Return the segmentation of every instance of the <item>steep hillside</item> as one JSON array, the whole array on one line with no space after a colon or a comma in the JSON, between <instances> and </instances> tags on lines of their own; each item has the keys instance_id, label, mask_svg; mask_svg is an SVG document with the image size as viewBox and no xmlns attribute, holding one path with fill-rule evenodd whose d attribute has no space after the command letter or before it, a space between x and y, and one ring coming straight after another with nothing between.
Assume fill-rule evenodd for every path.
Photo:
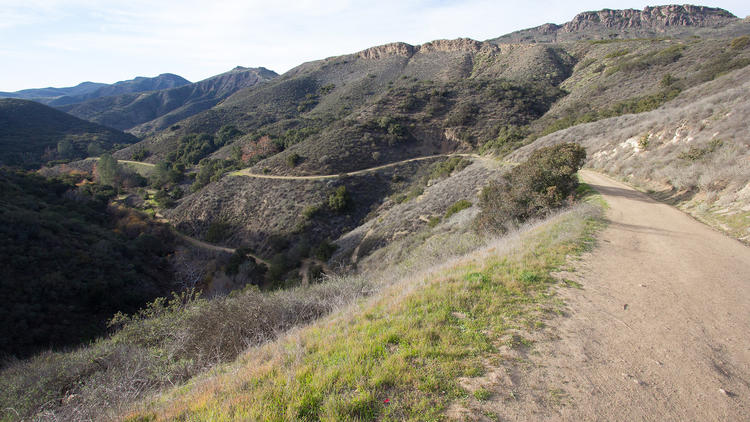
<instances>
[{"instance_id":1,"label":"steep hillside","mask_svg":"<svg viewBox=\"0 0 750 422\"><path fill-rule=\"evenodd\" d=\"M229 72L194 83L182 84L175 88L169 87L151 89L146 93L120 93L112 91L108 95L75 104L61 105L58 108L80 118L122 130L127 130L139 137L168 127L176 122L212 107L231 94L243 88L250 87L275 77L275 73L264 68L244 68L238 67Z\"/></svg>"},{"instance_id":2,"label":"steep hillside","mask_svg":"<svg viewBox=\"0 0 750 422\"><path fill-rule=\"evenodd\" d=\"M85 82L74 87L30 89L14 92L0 92L0 97L28 99L52 106L58 107L63 105L82 102L90 99L128 93L136 93L177 87L191 83L185 79L177 75L167 73L152 77L137 77L131 80L117 82L112 84Z\"/></svg>"},{"instance_id":3,"label":"steep hillside","mask_svg":"<svg viewBox=\"0 0 750 422\"><path fill-rule=\"evenodd\" d=\"M731 13L723 9L689 5L667 5L663 6L647 6L642 11L633 9L617 10L606 9L579 13L571 21L561 25L550 23L533 28L518 31L490 40L495 43L564 42L583 40L631 39L638 38L679 37L692 37L698 35L715 33L716 29L722 29L726 37L730 35L739 19Z\"/></svg>"},{"instance_id":4,"label":"steep hillside","mask_svg":"<svg viewBox=\"0 0 750 422\"><path fill-rule=\"evenodd\" d=\"M611 118L593 123L579 125L544 137L510 155L509 160L521 160L535 149L557 143L575 141L585 146L589 154L588 166L636 184L655 193L659 198L672 202L697 217L746 242L750 240L750 142L747 136L750 118L750 67L746 67L688 90L660 108L649 112Z\"/></svg>"},{"instance_id":5,"label":"steep hillside","mask_svg":"<svg viewBox=\"0 0 750 422\"><path fill-rule=\"evenodd\" d=\"M36 167L50 160L84 158L92 152L107 150L139 141L136 137L97 124L82 120L52 108L33 101L13 99L0 99L0 164L17 166Z\"/></svg>"}]
</instances>

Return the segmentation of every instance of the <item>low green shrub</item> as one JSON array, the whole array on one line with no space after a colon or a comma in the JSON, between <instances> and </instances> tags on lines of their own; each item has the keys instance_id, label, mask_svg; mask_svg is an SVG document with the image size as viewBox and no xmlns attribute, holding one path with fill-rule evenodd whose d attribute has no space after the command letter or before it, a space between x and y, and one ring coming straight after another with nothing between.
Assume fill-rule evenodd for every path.
<instances>
[{"instance_id":1,"label":"low green shrub","mask_svg":"<svg viewBox=\"0 0 750 422\"><path fill-rule=\"evenodd\" d=\"M453 215L463 210L471 207L472 203L467 200L463 199L456 202L452 205L448 209L445 214L444 218L447 220L449 218Z\"/></svg>"},{"instance_id":2,"label":"low green shrub","mask_svg":"<svg viewBox=\"0 0 750 422\"><path fill-rule=\"evenodd\" d=\"M540 217L564 205L569 197L575 193L578 185L577 172L585 161L586 153L583 147L572 142L538 149L524 162L515 167L500 180L491 182L481 193L479 206L481 210L475 221L477 230L492 232L503 232L531 218Z\"/></svg>"},{"instance_id":3,"label":"low green shrub","mask_svg":"<svg viewBox=\"0 0 750 422\"><path fill-rule=\"evenodd\" d=\"M700 147L691 147L686 151L681 152L678 156L679 159L690 161L697 161L714 152L723 145L723 141L720 139L714 139L706 146L702 148Z\"/></svg>"},{"instance_id":4,"label":"low green shrub","mask_svg":"<svg viewBox=\"0 0 750 422\"><path fill-rule=\"evenodd\" d=\"M286 164L291 168L295 167L301 162L302 158L299 154L295 153L293 153L286 156Z\"/></svg>"},{"instance_id":5,"label":"low green shrub","mask_svg":"<svg viewBox=\"0 0 750 422\"><path fill-rule=\"evenodd\" d=\"M746 48L750 45L750 36L746 35L745 35L733 39L730 43L730 48L737 50L740 50Z\"/></svg>"}]
</instances>

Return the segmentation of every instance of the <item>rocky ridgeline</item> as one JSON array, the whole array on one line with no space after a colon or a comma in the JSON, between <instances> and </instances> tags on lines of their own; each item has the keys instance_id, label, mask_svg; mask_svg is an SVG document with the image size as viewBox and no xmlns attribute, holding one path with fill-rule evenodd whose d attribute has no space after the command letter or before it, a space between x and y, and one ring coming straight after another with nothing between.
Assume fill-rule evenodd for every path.
<instances>
[{"instance_id":1,"label":"rocky ridgeline","mask_svg":"<svg viewBox=\"0 0 750 422\"><path fill-rule=\"evenodd\" d=\"M584 31L592 27L604 27L614 29L645 28L660 32L664 31L667 27L682 26L694 26L699 27L720 25L736 18L732 13L722 9L702 6L684 5L668 5L664 6L648 7L641 11L633 9L617 10L606 9L592 12L584 12L577 15L569 22L556 29L563 32L573 32Z\"/></svg>"},{"instance_id":2,"label":"rocky ridgeline","mask_svg":"<svg viewBox=\"0 0 750 422\"><path fill-rule=\"evenodd\" d=\"M384 57L397 55L409 58L419 53L445 52L474 53L499 51L498 47L492 44L486 42L482 42L467 38L460 38L451 40L436 40L421 45L415 46L401 42L387 44L380 46L369 48L358 53L358 57L364 59L379 59Z\"/></svg>"},{"instance_id":3,"label":"rocky ridgeline","mask_svg":"<svg viewBox=\"0 0 750 422\"><path fill-rule=\"evenodd\" d=\"M703 6L685 5L665 5L663 6L647 7L642 10L629 9L615 10L608 9L579 13L570 22L560 25L549 23L533 28L511 33L489 41L495 43L540 42L556 42L591 39L624 38L631 38L686 34L695 35L694 31L699 28L720 28L741 21L735 15L723 9Z\"/></svg>"}]
</instances>

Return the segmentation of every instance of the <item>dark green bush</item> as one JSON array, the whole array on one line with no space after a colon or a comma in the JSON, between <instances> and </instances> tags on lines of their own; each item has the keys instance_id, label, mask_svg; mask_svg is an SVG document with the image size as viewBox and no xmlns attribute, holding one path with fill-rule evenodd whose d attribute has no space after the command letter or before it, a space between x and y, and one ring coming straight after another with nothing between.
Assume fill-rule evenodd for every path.
<instances>
[{"instance_id":1,"label":"dark green bush","mask_svg":"<svg viewBox=\"0 0 750 422\"><path fill-rule=\"evenodd\" d=\"M452 157L444 161L432 165L429 172L428 180L444 178L450 176L454 172L459 171L467 167L472 162L462 157Z\"/></svg>"},{"instance_id":2,"label":"dark green bush","mask_svg":"<svg viewBox=\"0 0 750 422\"><path fill-rule=\"evenodd\" d=\"M225 125L220 128L215 137L215 142L216 146L222 146L226 145L236 138L243 135L243 133L233 125Z\"/></svg>"},{"instance_id":3,"label":"dark green bush","mask_svg":"<svg viewBox=\"0 0 750 422\"><path fill-rule=\"evenodd\" d=\"M482 191L479 204L481 211L476 220L476 225L479 230L494 232L502 232L529 219L542 216L564 205L568 197L574 194L578 185L577 172L585 161L586 153L582 146L571 143L567 143L538 149L527 160L511 170L499 181L491 183Z\"/></svg>"},{"instance_id":4,"label":"dark green bush","mask_svg":"<svg viewBox=\"0 0 750 422\"><path fill-rule=\"evenodd\" d=\"M142 147L137 149L136 149L131 156L132 160L137 161L142 161L150 155L149 151Z\"/></svg>"},{"instance_id":5,"label":"dark green bush","mask_svg":"<svg viewBox=\"0 0 750 422\"><path fill-rule=\"evenodd\" d=\"M501 155L504 155L521 146L525 138L529 135L529 131L527 127L522 127L510 125L499 127L497 137L494 139L489 141L482 145L480 152L484 153L489 151L493 151Z\"/></svg>"},{"instance_id":6,"label":"dark green bush","mask_svg":"<svg viewBox=\"0 0 750 422\"><path fill-rule=\"evenodd\" d=\"M301 162L302 158L299 154L295 153L294 153L287 155L286 160L287 165L290 167L295 167Z\"/></svg>"},{"instance_id":7,"label":"dark green bush","mask_svg":"<svg viewBox=\"0 0 750 422\"><path fill-rule=\"evenodd\" d=\"M475 104L471 103L462 103L449 113L445 121L445 127L453 127L467 125L471 123L475 118L479 111L479 107Z\"/></svg>"},{"instance_id":8,"label":"dark green bush","mask_svg":"<svg viewBox=\"0 0 750 422\"><path fill-rule=\"evenodd\" d=\"M332 243L329 239L325 239L316 247L312 251L312 255L318 259L322 261L327 261L331 258L338 247L336 244Z\"/></svg>"},{"instance_id":9,"label":"dark green bush","mask_svg":"<svg viewBox=\"0 0 750 422\"><path fill-rule=\"evenodd\" d=\"M221 221L213 221L209 226L206 233L205 239L209 242L214 243L218 243L222 241L227 237L228 237L231 231L231 225L225 222Z\"/></svg>"},{"instance_id":10,"label":"dark green bush","mask_svg":"<svg viewBox=\"0 0 750 422\"><path fill-rule=\"evenodd\" d=\"M337 188L334 192L329 195L328 200L328 205L331 210L337 212L343 212L350 208L351 204L351 199L350 195L347 191L346 187L342 185Z\"/></svg>"}]
</instances>

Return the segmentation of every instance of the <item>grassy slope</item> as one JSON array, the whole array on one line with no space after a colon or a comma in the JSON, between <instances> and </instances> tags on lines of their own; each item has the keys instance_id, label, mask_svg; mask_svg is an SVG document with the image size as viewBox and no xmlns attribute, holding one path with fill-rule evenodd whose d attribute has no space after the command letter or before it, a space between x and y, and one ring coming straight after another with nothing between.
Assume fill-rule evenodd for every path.
<instances>
[{"instance_id":1,"label":"grassy slope","mask_svg":"<svg viewBox=\"0 0 750 422\"><path fill-rule=\"evenodd\" d=\"M535 330L544 326L545 315L556 312L560 304L554 293L555 281L549 273L565 265L567 256L579 253L592 244L594 231L601 226L599 206L565 212L517 236L500 239L477 252L442 265L424 274L411 276L386 286L374 298L353 306L240 357L236 363L222 367L182 387L157 397L129 416L129 420L318 420L380 419L385 420L442 420L451 402L480 399L484 397L481 391L471 393L459 387L458 378L482 376L484 361L503 362L498 347L509 342L504 335L515 330ZM524 339L514 335L509 345L523 346Z\"/></svg>"}]
</instances>

